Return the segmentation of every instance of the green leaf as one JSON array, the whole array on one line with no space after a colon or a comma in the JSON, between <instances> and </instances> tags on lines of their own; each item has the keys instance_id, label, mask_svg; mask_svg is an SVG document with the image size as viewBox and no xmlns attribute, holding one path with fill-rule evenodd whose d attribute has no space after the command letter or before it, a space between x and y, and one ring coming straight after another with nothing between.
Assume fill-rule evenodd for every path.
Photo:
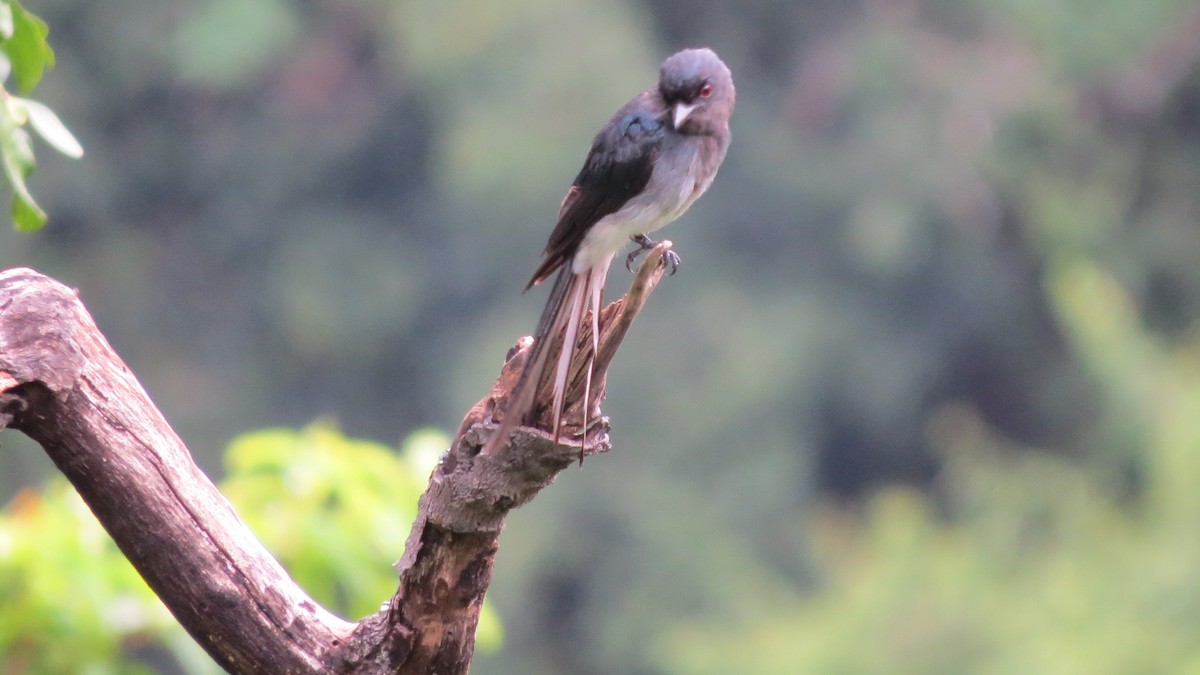
<instances>
[{"instance_id":1,"label":"green leaf","mask_svg":"<svg viewBox=\"0 0 1200 675\"><path fill-rule=\"evenodd\" d=\"M6 120L0 129L7 129L8 133L0 137L0 164L6 177L14 191L12 214L17 229L26 231L39 229L46 222L46 214L34 200L25 183L25 177L32 173L35 167L35 161L32 150L30 135L23 129L16 127L11 120Z\"/></svg>"},{"instance_id":2,"label":"green leaf","mask_svg":"<svg viewBox=\"0 0 1200 675\"><path fill-rule=\"evenodd\" d=\"M36 165L32 150L30 136L24 129L9 126L9 134L0 137L0 153L4 172L14 190L30 203L34 202L25 184L25 177L32 173Z\"/></svg>"},{"instance_id":3,"label":"green leaf","mask_svg":"<svg viewBox=\"0 0 1200 675\"><path fill-rule=\"evenodd\" d=\"M15 227L19 231L31 232L40 229L47 221L47 214L35 203L26 202L19 194L14 194L12 201L12 217Z\"/></svg>"},{"instance_id":4,"label":"green leaf","mask_svg":"<svg viewBox=\"0 0 1200 675\"><path fill-rule=\"evenodd\" d=\"M54 54L46 40L49 31L45 22L25 9L15 0L8 0L6 6L10 7L12 18L12 36L0 42L0 47L10 59L18 87L22 92L29 93L41 78L46 66L54 66Z\"/></svg>"},{"instance_id":5,"label":"green leaf","mask_svg":"<svg viewBox=\"0 0 1200 675\"><path fill-rule=\"evenodd\" d=\"M68 156L75 158L82 157L84 151L81 145L52 110L47 106L39 102L24 98L12 97L11 101L13 105L22 108L30 124L37 133L53 147Z\"/></svg>"}]
</instances>

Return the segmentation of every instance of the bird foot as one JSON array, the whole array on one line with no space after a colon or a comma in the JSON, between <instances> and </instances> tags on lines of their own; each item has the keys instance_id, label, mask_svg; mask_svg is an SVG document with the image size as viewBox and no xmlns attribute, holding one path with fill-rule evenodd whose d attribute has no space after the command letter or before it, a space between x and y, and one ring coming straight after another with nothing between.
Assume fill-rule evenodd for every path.
<instances>
[{"instance_id":1,"label":"bird foot","mask_svg":"<svg viewBox=\"0 0 1200 675\"><path fill-rule=\"evenodd\" d=\"M626 268L632 273L632 266L639 256L656 246L658 242L656 242L644 234L637 234L629 238L639 246L627 255L625 262ZM681 262L679 255L672 250L666 250L663 255L663 264L669 268L669 274L674 275L679 267Z\"/></svg>"}]
</instances>

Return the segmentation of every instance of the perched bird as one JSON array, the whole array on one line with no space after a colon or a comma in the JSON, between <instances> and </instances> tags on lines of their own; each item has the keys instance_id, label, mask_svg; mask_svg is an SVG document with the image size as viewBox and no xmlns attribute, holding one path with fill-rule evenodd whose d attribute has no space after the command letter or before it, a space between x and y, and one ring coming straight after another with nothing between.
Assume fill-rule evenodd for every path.
<instances>
[{"instance_id":1,"label":"perched bird","mask_svg":"<svg viewBox=\"0 0 1200 675\"><path fill-rule=\"evenodd\" d=\"M557 444L568 371L580 325L588 308L592 309L593 360L595 356L603 287L613 256L631 239L640 246L626 258L627 267L643 251L656 245L646 235L677 219L710 186L726 154L730 139L729 121L736 97L730 70L711 49L704 48L679 51L662 64L658 83L623 106L596 136L582 168L564 198L541 263L526 286L526 291L558 270L558 276L540 320L524 370L510 398L497 433L484 445L485 454L500 446L514 426L523 423L546 372L552 337L565 328L564 343L554 372L553 433ZM585 433L592 371L590 362L586 371L583 408ZM672 272L679 260L671 254Z\"/></svg>"}]
</instances>

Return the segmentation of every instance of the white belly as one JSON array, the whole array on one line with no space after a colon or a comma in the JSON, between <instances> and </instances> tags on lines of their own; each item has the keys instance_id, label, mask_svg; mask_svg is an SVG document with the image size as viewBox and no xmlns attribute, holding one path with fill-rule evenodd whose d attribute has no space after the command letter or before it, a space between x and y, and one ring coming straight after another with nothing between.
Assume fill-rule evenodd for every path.
<instances>
[{"instance_id":1,"label":"white belly","mask_svg":"<svg viewBox=\"0 0 1200 675\"><path fill-rule=\"evenodd\" d=\"M711 182L711 176L702 185L696 182L699 158L695 152L685 153L664 153L646 189L615 212L599 220L586 234L573 260L574 272L579 273L601 266L607 267L614 255L624 247L633 235L651 233L680 217L706 189ZM676 156L677 160L674 164L665 164L662 158L669 154ZM671 176L676 178L664 180L662 176Z\"/></svg>"}]
</instances>

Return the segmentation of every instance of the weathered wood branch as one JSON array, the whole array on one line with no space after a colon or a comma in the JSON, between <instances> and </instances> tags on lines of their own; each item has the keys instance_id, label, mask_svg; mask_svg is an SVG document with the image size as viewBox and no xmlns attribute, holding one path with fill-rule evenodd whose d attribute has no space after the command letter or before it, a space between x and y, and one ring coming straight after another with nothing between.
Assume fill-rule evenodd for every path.
<instances>
[{"instance_id":1,"label":"weathered wood branch","mask_svg":"<svg viewBox=\"0 0 1200 675\"><path fill-rule=\"evenodd\" d=\"M0 271L0 426L18 429L39 443L73 485L130 561L190 634L222 666L233 673L465 673L472 657L478 614L490 579L499 533L508 512L530 500L580 455L579 445L554 445L544 429L549 426L548 397L539 393L540 429L518 428L507 445L489 456L479 452L519 374L530 341L526 337L512 350L492 391L469 411L452 445L433 472L398 568L400 586L386 609L355 624L337 618L306 595L244 525L229 504L191 459L190 453L98 329L73 290L30 269ZM636 314L663 274L662 255L671 245L666 241L647 256L628 295L603 309L593 418L598 418L607 367ZM606 419L577 441L589 455L609 448ZM574 377L567 404L579 411L582 384ZM579 337L589 347L571 367L577 375L590 351L590 333Z\"/></svg>"}]
</instances>

